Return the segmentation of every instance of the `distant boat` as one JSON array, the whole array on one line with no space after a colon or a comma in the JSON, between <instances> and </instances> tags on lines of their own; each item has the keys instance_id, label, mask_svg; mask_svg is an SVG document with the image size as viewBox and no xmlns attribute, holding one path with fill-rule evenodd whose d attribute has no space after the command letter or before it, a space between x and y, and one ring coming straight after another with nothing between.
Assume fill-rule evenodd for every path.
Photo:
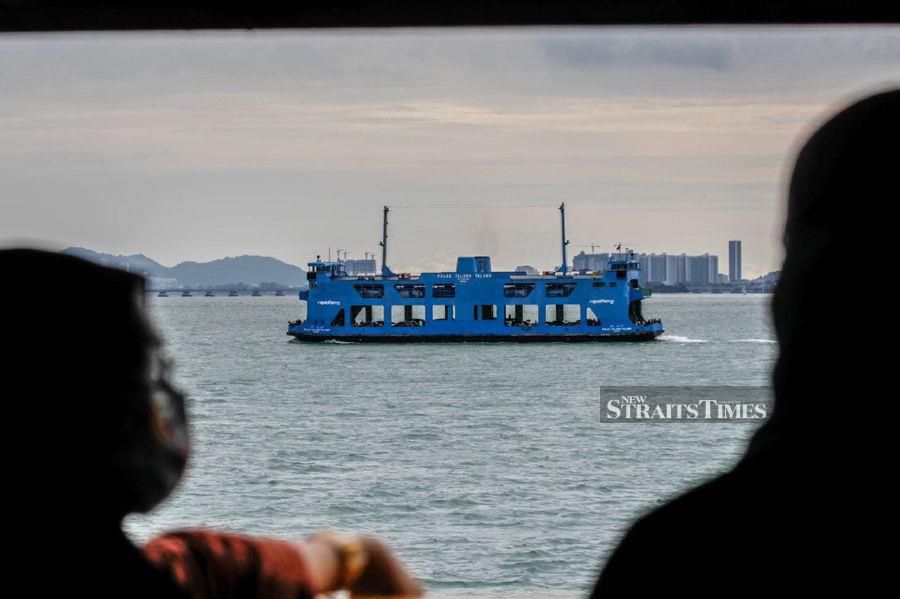
<instances>
[{"instance_id":1,"label":"distant boat","mask_svg":"<svg viewBox=\"0 0 900 599\"><path fill-rule=\"evenodd\" d=\"M259 289L254 289L251 295L254 297L258 297L262 295L262 294Z\"/></svg>"},{"instance_id":2,"label":"distant boat","mask_svg":"<svg viewBox=\"0 0 900 599\"><path fill-rule=\"evenodd\" d=\"M165 291L161 291L158 293L158 297L169 297L168 293Z\"/></svg>"},{"instance_id":3,"label":"distant boat","mask_svg":"<svg viewBox=\"0 0 900 599\"><path fill-rule=\"evenodd\" d=\"M228 292L228 297L238 297L239 295L238 291L232 290Z\"/></svg>"},{"instance_id":4,"label":"distant boat","mask_svg":"<svg viewBox=\"0 0 900 599\"><path fill-rule=\"evenodd\" d=\"M275 296L281 297L285 296L285 295L284 291L280 290L278 290L277 292L276 290Z\"/></svg>"},{"instance_id":5,"label":"distant boat","mask_svg":"<svg viewBox=\"0 0 900 599\"><path fill-rule=\"evenodd\" d=\"M181 295L183 297L192 297L192 295L191 291L186 291L183 291Z\"/></svg>"},{"instance_id":6,"label":"distant boat","mask_svg":"<svg viewBox=\"0 0 900 599\"><path fill-rule=\"evenodd\" d=\"M215 297L215 293L212 291L206 291L205 295L203 296L208 297Z\"/></svg>"}]
</instances>

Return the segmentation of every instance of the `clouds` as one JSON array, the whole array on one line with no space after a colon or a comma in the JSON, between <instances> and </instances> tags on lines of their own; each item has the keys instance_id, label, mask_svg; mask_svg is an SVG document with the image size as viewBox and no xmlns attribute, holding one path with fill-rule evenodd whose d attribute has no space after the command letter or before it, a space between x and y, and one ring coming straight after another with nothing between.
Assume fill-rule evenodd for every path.
<instances>
[{"instance_id":1,"label":"clouds","mask_svg":"<svg viewBox=\"0 0 900 599\"><path fill-rule=\"evenodd\" d=\"M550 59L575 68L592 69L616 66L643 67L648 66L673 66L721 71L735 68L735 45L723 36L716 39L691 38L679 40L662 40L644 35L638 38L617 36L588 38L546 39L542 43L546 56Z\"/></svg>"},{"instance_id":2,"label":"clouds","mask_svg":"<svg viewBox=\"0 0 900 599\"><path fill-rule=\"evenodd\" d=\"M565 199L588 223L581 242L627 239L645 251L725 252L726 239L744 238L749 270L763 272L777 267L781 193L792 152L803 136L836 102L898 78L900 71L900 28L809 29L608 29L463 30L454 32L151 34L0 38L0 187L3 191L0 236L40 238L116 252L145 252L170 263L244 253L267 254L297 262L335 246L372 251L380 206L519 205L530 207L489 217L485 211L396 210L404 263L436 263L456 254L492 252L498 265L545 264L556 204Z\"/></svg>"},{"instance_id":3,"label":"clouds","mask_svg":"<svg viewBox=\"0 0 900 599\"><path fill-rule=\"evenodd\" d=\"M679 98L697 99L814 97L826 102L851 85L890 77L900 61L900 29L875 27L834 29L608 28L580 29L466 30L455 32L309 33L133 34L17 36L0 39L0 109L7 113L40 106L59 107L87 101L101 109L124 102L145 104L182 102L186 108L196 96L230 96L236 98L279 95L290 100L344 105L409 102L499 104L525 104L547 98L638 99Z\"/></svg>"}]
</instances>

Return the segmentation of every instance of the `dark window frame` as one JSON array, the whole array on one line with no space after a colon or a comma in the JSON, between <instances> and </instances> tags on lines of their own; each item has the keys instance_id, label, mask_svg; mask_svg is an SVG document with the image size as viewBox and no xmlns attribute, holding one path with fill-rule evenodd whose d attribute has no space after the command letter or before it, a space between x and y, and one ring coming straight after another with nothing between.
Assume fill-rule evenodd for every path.
<instances>
[{"instance_id":1,"label":"dark window frame","mask_svg":"<svg viewBox=\"0 0 900 599\"><path fill-rule=\"evenodd\" d=\"M526 282L522 283L504 283L504 297L509 298L525 298L529 297L536 287L536 283L532 282Z\"/></svg>"},{"instance_id":2,"label":"dark window frame","mask_svg":"<svg viewBox=\"0 0 900 599\"><path fill-rule=\"evenodd\" d=\"M395 291L402 299L421 299L425 298L426 292L426 287L424 284L414 283L399 283L394 285Z\"/></svg>"},{"instance_id":3,"label":"dark window frame","mask_svg":"<svg viewBox=\"0 0 900 599\"><path fill-rule=\"evenodd\" d=\"M358 283L353 285L354 290L358 293L359 296L365 299L380 299L384 297L384 288L383 284L377 283Z\"/></svg>"},{"instance_id":4,"label":"dark window frame","mask_svg":"<svg viewBox=\"0 0 900 599\"><path fill-rule=\"evenodd\" d=\"M548 297L559 298L571 296L577 288L577 283L571 282L555 282L551 283L546 283L545 296Z\"/></svg>"},{"instance_id":5,"label":"dark window frame","mask_svg":"<svg viewBox=\"0 0 900 599\"><path fill-rule=\"evenodd\" d=\"M438 283L432 285L432 298L448 299L452 299L456 297L455 290L456 292L456 285L452 283Z\"/></svg>"}]
</instances>

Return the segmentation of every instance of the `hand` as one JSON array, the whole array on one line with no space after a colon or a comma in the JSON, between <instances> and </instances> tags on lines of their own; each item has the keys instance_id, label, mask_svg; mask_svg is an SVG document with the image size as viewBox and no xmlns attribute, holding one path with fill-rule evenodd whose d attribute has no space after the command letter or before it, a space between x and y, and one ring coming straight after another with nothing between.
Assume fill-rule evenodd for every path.
<instances>
[{"instance_id":1,"label":"hand","mask_svg":"<svg viewBox=\"0 0 900 599\"><path fill-rule=\"evenodd\" d=\"M352 597L359 599L365 597L420 597L424 594L422 587L411 575L399 559L386 544L379 540L371 537L361 537L357 540L362 544L367 556L367 564L357 579L349 588Z\"/></svg>"}]
</instances>

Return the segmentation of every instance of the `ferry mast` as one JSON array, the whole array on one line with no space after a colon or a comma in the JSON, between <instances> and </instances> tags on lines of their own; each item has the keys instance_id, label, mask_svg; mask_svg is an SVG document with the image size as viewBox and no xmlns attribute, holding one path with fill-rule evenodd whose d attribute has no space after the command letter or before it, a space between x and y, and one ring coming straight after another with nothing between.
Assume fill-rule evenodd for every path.
<instances>
[{"instance_id":1,"label":"ferry mast","mask_svg":"<svg viewBox=\"0 0 900 599\"><path fill-rule=\"evenodd\" d=\"M562 262L560 270L563 274L567 274L567 246L570 242L566 238L565 202L560 204L559 208L561 216L561 240Z\"/></svg>"},{"instance_id":2,"label":"ferry mast","mask_svg":"<svg viewBox=\"0 0 900 599\"><path fill-rule=\"evenodd\" d=\"M382 240L379 244L382 249L382 266L381 271L383 277L387 277L391 274L387 264L388 217L389 207L384 205L383 210L383 231Z\"/></svg>"}]
</instances>

